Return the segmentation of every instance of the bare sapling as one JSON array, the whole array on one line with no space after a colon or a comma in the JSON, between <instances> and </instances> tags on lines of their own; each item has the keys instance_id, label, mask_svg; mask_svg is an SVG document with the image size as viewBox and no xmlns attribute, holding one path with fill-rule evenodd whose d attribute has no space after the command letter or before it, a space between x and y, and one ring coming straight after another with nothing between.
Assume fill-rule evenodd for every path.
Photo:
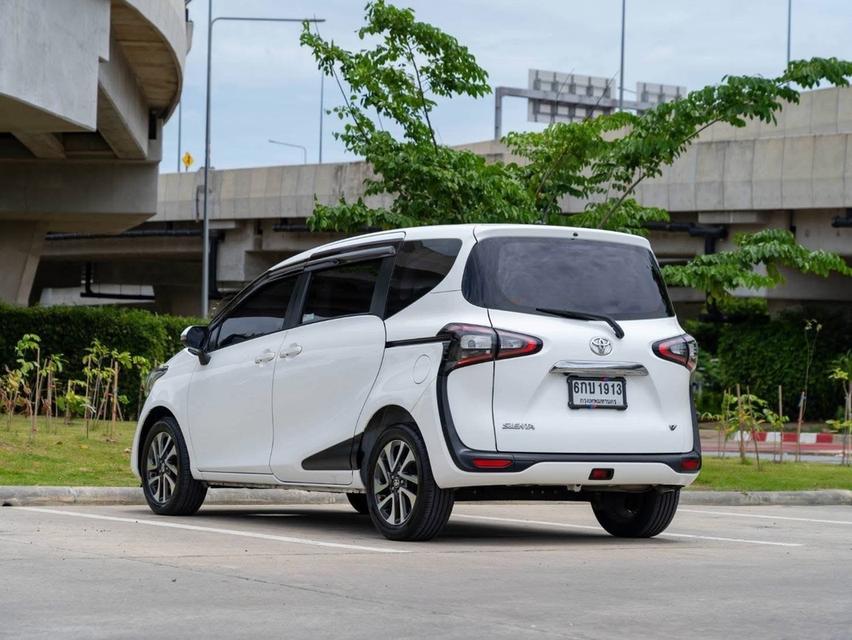
<instances>
[{"instance_id":1,"label":"bare sapling","mask_svg":"<svg viewBox=\"0 0 852 640\"><path fill-rule=\"evenodd\" d=\"M777 440L773 449L773 462L779 463L783 462L783 447L784 425L783 420L779 427ZM778 385L778 415L783 416L783 394L782 385Z\"/></svg>"},{"instance_id":2,"label":"bare sapling","mask_svg":"<svg viewBox=\"0 0 852 640\"><path fill-rule=\"evenodd\" d=\"M806 409L810 370L814 356L817 339L822 327L820 323L812 318L805 321L805 371L803 385L799 400L799 407L796 435L796 449L795 459L798 463L801 458L801 432Z\"/></svg>"},{"instance_id":3,"label":"bare sapling","mask_svg":"<svg viewBox=\"0 0 852 640\"><path fill-rule=\"evenodd\" d=\"M843 415L842 420L827 420L828 425L842 435L842 455L841 462L844 466L850 464L850 453L849 448L852 431L852 349L834 360L833 369L829 375L830 379L840 383L844 398Z\"/></svg>"}]
</instances>

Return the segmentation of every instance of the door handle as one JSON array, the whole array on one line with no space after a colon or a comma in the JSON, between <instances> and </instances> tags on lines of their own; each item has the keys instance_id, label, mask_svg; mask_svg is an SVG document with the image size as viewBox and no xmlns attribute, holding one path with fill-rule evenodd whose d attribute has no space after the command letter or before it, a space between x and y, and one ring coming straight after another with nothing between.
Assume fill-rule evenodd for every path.
<instances>
[{"instance_id":1,"label":"door handle","mask_svg":"<svg viewBox=\"0 0 852 640\"><path fill-rule=\"evenodd\" d=\"M302 352L302 345L294 343L288 346L280 351L279 356L282 358L294 357L298 355Z\"/></svg>"},{"instance_id":2,"label":"door handle","mask_svg":"<svg viewBox=\"0 0 852 640\"><path fill-rule=\"evenodd\" d=\"M259 365L265 363L269 362L274 359L275 355L273 351L267 350L255 357L254 362Z\"/></svg>"}]
</instances>

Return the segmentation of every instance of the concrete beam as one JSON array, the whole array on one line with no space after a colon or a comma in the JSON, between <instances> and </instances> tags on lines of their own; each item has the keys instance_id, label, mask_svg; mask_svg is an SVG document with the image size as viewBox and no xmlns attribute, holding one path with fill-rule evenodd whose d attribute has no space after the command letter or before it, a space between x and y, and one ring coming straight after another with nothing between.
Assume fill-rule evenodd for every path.
<instances>
[{"instance_id":1,"label":"concrete beam","mask_svg":"<svg viewBox=\"0 0 852 640\"><path fill-rule=\"evenodd\" d=\"M149 115L147 102L136 80L134 73L121 48L115 40L111 38L109 60L100 64L98 79L97 128L100 133L119 159L145 159L148 151L148 131Z\"/></svg>"},{"instance_id":2,"label":"concrete beam","mask_svg":"<svg viewBox=\"0 0 852 640\"><path fill-rule=\"evenodd\" d=\"M57 135L49 133L12 132L15 137L30 150L35 157L43 159L63 159L66 157L64 145Z\"/></svg>"},{"instance_id":3,"label":"concrete beam","mask_svg":"<svg viewBox=\"0 0 852 640\"><path fill-rule=\"evenodd\" d=\"M142 223L156 211L157 165L149 163L125 163L42 161L32 160L28 162L0 162L0 220L41 221L48 231L119 232Z\"/></svg>"}]
</instances>

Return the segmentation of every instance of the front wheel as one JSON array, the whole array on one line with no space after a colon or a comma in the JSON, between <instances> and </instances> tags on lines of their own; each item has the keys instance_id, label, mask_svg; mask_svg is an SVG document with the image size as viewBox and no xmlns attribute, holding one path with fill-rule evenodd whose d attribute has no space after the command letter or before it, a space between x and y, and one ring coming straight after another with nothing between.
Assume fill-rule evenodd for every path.
<instances>
[{"instance_id":1,"label":"front wheel","mask_svg":"<svg viewBox=\"0 0 852 640\"><path fill-rule=\"evenodd\" d=\"M602 492L592 502L593 511L600 525L614 537L648 538L658 535L668 527L676 512L679 500L680 489L662 492L654 490L639 493L621 492Z\"/></svg>"},{"instance_id":2,"label":"front wheel","mask_svg":"<svg viewBox=\"0 0 852 640\"><path fill-rule=\"evenodd\" d=\"M205 484L194 479L191 474L187 447L176 421L170 417L164 417L153 425L146 436L142 451L141 470L144 495L151 510L160 515L191 515L200 508L206 496L207 488Z\"/></svg>"},{"instance_id":3,"label":"front wheel","mask_svg":"<svg viewBox=\"0 0 852 640\"><path fill-rule=\"evenodd\" d=\"M449 519L454 503L453 491L439 488L432 475L426 448L418 432L408 424L399 424L384 431L376 442L369 456L367 484L367 497L370 515L375 527L388 539L413 541L428 540L438 534Z\"/></svg>"}]
</instances>

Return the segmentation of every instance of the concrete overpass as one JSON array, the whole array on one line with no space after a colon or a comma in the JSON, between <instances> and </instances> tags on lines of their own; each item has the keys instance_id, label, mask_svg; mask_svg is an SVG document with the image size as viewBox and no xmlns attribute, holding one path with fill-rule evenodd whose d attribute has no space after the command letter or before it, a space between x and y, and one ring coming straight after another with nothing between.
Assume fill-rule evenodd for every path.
<instances>
[{"instance_id":1,"label":"concrete overpass","mask_svg":"<svg viewBox=\"0 0 852 640\"><path fill-rule=\"evenodd\" d=\"M777 128L753 123L742 129L714 125L661 177L643 183L636 194L642 203L669 209L673 224L652 231L651 242L663 262L678 262L703 252L729 248L734 233L769 227L791 228L803 245L837 252L852 260L852 161L852 89L827 89L803 94L800 105L789 105L781 112ZM121 293L132 302L150 305L162 311L197 314L200 280L200 200L202 185L200 174L168 174L160 176L157 212L148 222L119 237L51 235L32 299L40 299L43 291L49 294L45 301L80 302L81 277L90 294ZM362 184L370 169L364 162L336 164L264 167L213 172L211 216L214 293L227 294L286 256L331 239L333 235L308 233L305 224L315 202L332 203L343 197L352 200L363 194ZM791 273L787 286L766 292L749 292L781 305L806 301L852 303L852 283L847 279L802 277ZM499 142L489 141L466 146L492 159L505 158L506 150ZM683 310L701 303L700 293L682 290L673 292ZM581 210L584 203L567 198L562 204L566 214Z\"/></svg>"},{"instance_id":2,"label":"concrete overpass","mask_svg":"<svg viewBox=\"0 0 852 640\"><path fill-rule=\"evenodd\" d=\"M0 12L0 134L0 301L27 304L47 231L117 233L144 222L157 212L158 163L161 157L162 127L180 100L184 63L192 32L183 0L3 0Z\"/></svg>"}]
</instances>

